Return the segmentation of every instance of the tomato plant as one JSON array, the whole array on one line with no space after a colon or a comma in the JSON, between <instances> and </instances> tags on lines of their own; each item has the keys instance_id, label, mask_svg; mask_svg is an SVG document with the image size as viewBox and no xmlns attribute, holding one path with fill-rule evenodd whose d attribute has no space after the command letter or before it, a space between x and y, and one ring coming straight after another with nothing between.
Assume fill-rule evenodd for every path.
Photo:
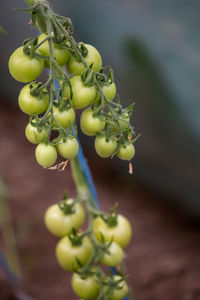
<instances>
[{"instance_id":1,"label":"tomato plant","mask_svg":"<svg viewBox=\"0 0 200 300\"><path fill-rule=\"evenodd\" d=\"M34 126L30 123L28 123L26 127L25 132L26 137L29 141L30 142L34 144L38 144L46 140L48 136L48 132L47 128L44 127L39 130Z\"/></svg>"},{"instance_id":2,"label":"tomato plant","mask_svg":"<svg viewBox=\"0 0 200 300\"><path fill-rule=\"evenodd\" d=\"M88 261L92 253L92 244L89 238L86 235L80 242L72 241L68 236L64 236L66 237L61 238L56 247L56 256L59 263L62 268L68 271L73 271L77 269L81 266L84 266Z\"/></svg>"},{"instance_id":3,"label":"tomato plant","mask_svg":"<svg viewBox=\"0 0 200 300\"><path fill-rule=\"evenodd\" d=\"M95 136L95 135L103 130L105 126L105 121L94 115L94 113L91 108L87 108L82 112L80 120L80 125L82 132L86 135L91 136Z\"/></svg>"},{"instance_id":4,"label":"tomato plant","mask_svg":"<svg viewBox=\"0 0 200 300\"><path fill-rule=\"evenodd\" d=\"M25 83L30 82L36 79L42 73L44 66L44 61L41 59L34 57L32 57L24 53L23 48L24 47L18 47L20 48L16 49L10 57L9 62L9 70L13 78L18 81Z\"/></svg>"},{"instance_id":5,"label":"tomato plant","mask_svg":"<svg viewBox=\"0 0 200 300\"><path fill-rule=\"evenodd\" d=\"M116 221L115 219L113 223L109 223L109 218L107 223L103 218L99 217L95 218L94 222L93 223L94 233L96 237L100 242L102 234L104 238L107 241L111 241L112 239L117 243L123 248L127 247L130 241L132 234L131 226L128 220L123 216L119 214L119 215L116 216Z\"/></svg>"},{"instance_id":6,"label":"tomato plant","mask_svg":"<svg viewBox=\"0 0 200 300\"><path fill-rule=\"evenodd\" d=\"M42 94L31 94L31 87L28 83L28 85L24 86L21 91L18 98L18 102L21 109L24 113L29 114L40 114L46 110L47 109L49 102L48 104L49 97L48 93L46 89L43 89ZM34 83L33 86L34 88Z\"/></svg>"},{"instance_id":7,"label":"tomato plant","mask_svg":"<svg viewBox=\"0 0 200 300\"><path fill-rule=\"evenodd\" d=\"M72 286L75 293L80 297L84 299L96 299L97 295L98 296L100 289L99 285L97 282L97 278L93 275L86 276L82 277L79 275L75 273L72 276Z\"/></svg>"},{"instance_id":8,"label":"tomato plant","mask_svg":"<svg viewBox=\"0 0 200 300\"><path fill-rule=\"evenodd\" d=\"M102 61L101 56L97 49L93 46L88 44L80 43L79 44L79 48L81 53L84 58L86 63L90 66L92 65L91 69L92 68L95 71L99 72L102 66ZM75 57L71 56L67 65L67 67L70 73L75 73L80 75L85 69L85 68L84 64L80 61L77 61L77 59Z\"/></svg>"},{"instance_id":9,"label":"tomato plant","mask_svg":"<svg viewBox=\"0 0 200 300\"><path fill-rule=\"evenodd\" d=\"M56 149L53 145L42 143L40 143L36 148L35 153L36 159L39 165L40 165L45 168L47 168L53 165L55 162L57 158L57 153Z\"/></svg>"},{"instance_id":10,"label":"tomato plant","mask_svg":"<svg viewBox=\"0 0 200 300\"><path fill-rule=\"evenodd\" d=\"M95 139L95 148L98 155L103 158L107 158L111 156L114 152L117 147L117 142L115 138L109 138L105 136L97 136Z\"/></svg>"},{"instance_id":11,"label":"tomato plant","mask_svg":"<svg viewBox=\"0 0 200 300\"><path fill-rule=\"evenodd\" d=\"M44 217L46 226L51 233L59 237L61 237L70 233L73 228L77 229L81 227L83 225L85 218L85 213L83 208L81 204L80 203L76 203L75 200L71 199L64 199L61 203L57 204L57 203L50 206L47 210Z\"/></svg>"},{"instance_id":12,"label":"tomato plant","mask_svg":"<svg viewBox=\"0 0 200 300\"><path fill-rule=\"evenodd\" d=\"M86 107L92 103L95 99L96 95L96 90L95 86L87 86L84 82L80 76L74 76L70 81L73 93L72 100L73 107L77 109L81 109ZM65 97L68 98L70 97L70 90L69 85L66 85L65 92Z\"/></svg>"},{"instance_id":13,"label":"tomato plant","mask_svg":"<svg viewBox=\"0 0 200 300\"><path fill-rule=\"evenodd\" d=\"M80 119L80 127L83 133L89 136L95 136L95 148L98 155L103 158L111 158L115 155L122 160L129 161L129 172L131 173L131 161L135 154L134 144L138 136L135 137L131 120L134 103L125 108L121 105L119 95L116 97L116 87L111 67L103 66L101 55L93 45L76 42L73 36L73 27L70 19L54 13L50 7L47 0L25 0L29 7L24 10L31 14L31 24L39 29L41 34L33 39L26 39L22 46L15 50L9 60L9 69L12 76L17 80L28 84L23 87L18 98L19 105L22 111L29 115L29 122L24 133L31 143L36 144L35 155L37 163L45 168L63 171L70 160L71 168L77 191L77 195L74 199L68 198L64 193L63 200L48 207L44 217L45 225L51 233L60 238L56 247L56 256L59 264L64 270L74 272L72 276L72 288L77 295L85 299L112 300L119 300L126 296L129 289L127 285L123 266L124 250L129 244L132 234L131 225L125 217L118 213L115 206L108 214L98 208L95 199L86 162L81 155L82 151L77 139L77 129L75 117L75 110L86 108L82 113ZM37 80L45 65L49 70L47 79L44 83ZM101 264L110 267L116 267L117 276L103 270ZM89 216L88 228L81 228L85 220L85 209ZM58 154L65 160L55 166Z\"/></svg>"}]
</instances>

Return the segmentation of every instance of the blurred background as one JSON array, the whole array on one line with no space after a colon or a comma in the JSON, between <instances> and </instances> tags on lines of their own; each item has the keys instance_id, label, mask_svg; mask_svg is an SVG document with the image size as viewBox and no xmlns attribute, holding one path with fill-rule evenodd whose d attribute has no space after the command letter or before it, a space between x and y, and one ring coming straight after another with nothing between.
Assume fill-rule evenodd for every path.
<instances>
[{"instance_id":1,"label":"blurred background","mask_svg":"<svg viewBox=\"0 0 200 300\"><path fill-rule=\"evenodd\" d=\"M121 212L129 218L133 224L134 236L133 241L127 252L127 262L131 285L135 299L156 300L168 299L177 300L200 300L200 234L199 230L200 210L200 85L200 37L199 33L200 13L200 2L193 0L139 0L100 0L68 0L50 0L50 4L57 12L71 18L74 26L76 39L94 45L102 55L104 65L112 65L122 104L126 106L135 101L135 108L132 120L136 133L143 133L136 145L136 154L133 164L134 176L129 176L127 164L116 159L103 160L95 154L92 139L79 134L87 158L92 169L102 208L106 210L117 201ZM17 98L22 85L12 79L8 72L7 63L10 55L27 37L35 36L37 32L28 25L29 19L28 14L14 11L12 7L24 7L23 0L10 0L0 4L0 23L8 34L0 33L0 121L1 137L0 176L2 180L0 194L0 223L1 229L0 248L3 255L8 258L10 273L6 267L7 274L0 269L0 299L75 299L70 289L70 276L60 269L55 261L54 250L56 241L44 228L43 215L47 206L61 199L64 189L72 196L76 195L69 169L62 173L46 172L36 165L34 157L34 147L25 140L24 131L28 119L17 107Z\"/></svg>"}]
</instances>

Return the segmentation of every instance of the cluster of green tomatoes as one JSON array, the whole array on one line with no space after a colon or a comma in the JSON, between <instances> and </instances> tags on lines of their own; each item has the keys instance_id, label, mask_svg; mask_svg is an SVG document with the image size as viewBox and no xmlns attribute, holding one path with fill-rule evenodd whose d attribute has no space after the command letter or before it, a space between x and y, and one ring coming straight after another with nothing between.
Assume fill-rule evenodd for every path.
<instances>
[{"instance_id":1,"label":"cluster of green tomatoes","mask_svg":"<svg viewBox=\"0 0 200 300\"><path fill-rule=\"evenodd\" d=\"M95 136L95 148L98 155L104 158L112 157L116 154L120 159L129 161L135 156L135 150L132 137L133 133L133 129L130 124L130 118L132 110L132 106L122 110L120 103L113 101L116 94L116 88L113 78L112 71L108 68L102 68L102 61L101 56L95 47L89 44L79 43L76 49L68 41L60 42L56 41L52 33L52 48L54 59L50 59L51 54L49 42L49 36L43 33L32 42L26 41L23 46L15 50L9 60L9 69L12 76L18 81L28 84L23 87L18 98L19 105L22 111L30 116L25 132L27 139L32 143L37 145L35 152L37 162L43 167L48 168L52 166L56 161L58 152L65 160L69 160L77 156L79 150L79 146L76 138L75 115L75 109L83 109L80 119L80 126L83 133L89 136ZM50 69L50 76L46 83L42 84L36 80L45 67ZM53 82L56 78L59 83L59 88L56 88ZM82 60L78 57L76 50L81 55ZM67 74L64 70L64 65L67 69ZM51 87L48 92L47 86Z\"/></svg>"},{"instance_id":2,"label":"cluster of green tomatoes","mask_svg":"<svg viewBox=\"0 0 200 300\"><path fill-rule=\"evenodd\" d=\"M83 224L85 220L85 212L81 203L76 199L66 199L65 196L60 203L51 205L47 210L45 214L45 223L49 231L60 239L56 247L56 257L61 267L65 270L73 273L71 281L74 292L83 299L98 299L121 300L128 294L128 288L124 276L116 275L111 275L107 276L100 270L99 263L111 267L116 267L121 264L124 258L124 250L128 245L130 241L132 233L130 224L124 216L112 212L108 215L98 212L93 221L92 226L92 232L82 231L80 228ZM104 297L99 298L100 291Z\"/></svg>"},{"instance_id":3,"label":"cluster of green tomatoes","mask_svg":"<svg viewBox=\"0 0 200 300\"><path fill-rule=\"evenodd\" d=\"M9 70L14 79L27 84L21 90L18 100L21 110L29 116L29 122L25 130L25 135L30 142L37 145L35 152L37 162L46 169L53 166L57 159L57 153L67 160L71 160L77 156L79 149L79 145L76 138L75 109L83 109L80 119L80 128L85 135L95 136L95 147L97 154L103 158L109 158L115 155L121 159L129 161L134 157L135 153L133 134L133 129L130 123L130 119L133 107L132 105L125 109L122 108L118 96L115 102L116 89L111 68L103 68L101 56L94 46L82 43L76 44L74 40L50 31L50 35L43 33L33 41L25 41L23 46L15 50L9 60ZM119 300L123 299L128 293L128 287L123 274L113 275L105 275L99 265L100 263L110 267L117 267L122 264L125 249L129 243L132 234L130 224L126 218L112 211L109 215L93 210L91 206L87 207L92 221L88 230L84 231L80 228L85 220L85 212L80 199L68 199L64 197L60 203L49 207L45 215L45 223L50 232L61 238L56 247L56 256L60 265L67 271L74 272L72 276L72 286L75 292L81 299L90 300L100 299ZM44 84L36 80L45 68L49 68L49 78ZM55 79L59 83L59 87L55 86Z\"/></svg>"}]
</instances>

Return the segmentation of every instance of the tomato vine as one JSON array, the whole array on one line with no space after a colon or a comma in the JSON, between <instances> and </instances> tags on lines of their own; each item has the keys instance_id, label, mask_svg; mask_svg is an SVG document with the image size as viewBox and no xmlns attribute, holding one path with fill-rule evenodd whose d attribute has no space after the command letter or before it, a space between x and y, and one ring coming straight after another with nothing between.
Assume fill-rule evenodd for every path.
<instances>
[{"instance_id":1,"label":"tomato vine","mask_svg":"<svg viewBox=\"0 0 200 300\"><path fill-rule=\"evenodd\" d=\"M46 0L26 0L28 7L20 10L30 13L32 25L38 27L42 34L32 40L28 39L24 41L23 45L14 51L9 60L9 69L12 76L17 80L28 84L24 86L19 95L18 99L21 110L29 115L29 123L26 128L25 133L28 140L32 143L37 145L35 152L37 162L45 168L64 170L69 160L71 165L73 178L76 184L78 195L76 199L69 199L64 195L62 201L48 208L45 217L45 223L50 232L61 238L56 247L56 255L59 263L65 270L74 272L72 279L72 286L76 294L83 299L113 300L122 299L127 295L128 289L123 261L124 255L124 250L130 242L132 231L129 221L117 212L117 206L113 207L108 214L101 211L97 208L80 164L77 158L79 147L76 137L75 110L84 108L80 120L80 127L84 134L90 136L95 136L95 148L98 155L105 158L116 156L123 160L129 161L129 168L132 169L130 162L135 154L134 144L139 136L135 136L134 129L129 121L135 104L132 104L126 108L122 108L118 94L116 98L116 87L111 67L102 67L102 58L97 49L91 45L83 43L77 43L73 37L73 27L70 19L54 13ZM45 84L36 80L45 67L49 69L49 76ZM101 267L101 263L110 267L116 267L117 275L105 273ZM83 232L80 228L86 219L83 204L89 215L89 227ZM55 166L58 154L67 160ZM87 281L88 289L81 288ZM59 84L59 89L55 84L56 80Z\"/></svg>"}]
</instances>

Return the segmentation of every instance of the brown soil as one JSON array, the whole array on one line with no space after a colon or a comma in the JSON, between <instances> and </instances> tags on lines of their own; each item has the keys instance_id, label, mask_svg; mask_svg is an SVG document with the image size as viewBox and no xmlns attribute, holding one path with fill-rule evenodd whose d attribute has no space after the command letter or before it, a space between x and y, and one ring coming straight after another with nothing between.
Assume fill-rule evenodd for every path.
<instances>
[{"instance_id":1,"label":"brown soil","mask_svg":"<svg viewBox=\"0 0 200 300\"><path fill-rule=\"evenodd\" d=\"M141 300L200 300L200 231L185 218L166 206L157 196L139 185L127 185L116 179L111 181L109 176L112 172L106 169L107 163L104 167L106 178L102 172L97 176L103 168L98 165L104 161L98 159L93 171L101 204L103 209L108 209L116 202L120 202L120 212L129 218L132 224L134 233L132 242L127 251L126 263L127 271L130 275L129 283L134 293L134 299ZM34 146L28 143L24 137L24 129L28 118L21 113L17 114L11 110L2 108L0 112L1 145L0 168L0 173L3 177L10 190L9 202L17 234L18 245L23 275L23 289L32 299L47 300L77 299L72 292L70 285L70 279L71 275L62 270L57 264L54 251L57 240L44 228L43 215L47 207L61 198L64 190L68 191L70 196L75 196L75 188L71 176L69 167L64 172L50 171L45 171L35 163L34 152ZM1 275L0 277L0 300L15 299L8 290L12 289Z\"/></svg>"}]
</instances>

